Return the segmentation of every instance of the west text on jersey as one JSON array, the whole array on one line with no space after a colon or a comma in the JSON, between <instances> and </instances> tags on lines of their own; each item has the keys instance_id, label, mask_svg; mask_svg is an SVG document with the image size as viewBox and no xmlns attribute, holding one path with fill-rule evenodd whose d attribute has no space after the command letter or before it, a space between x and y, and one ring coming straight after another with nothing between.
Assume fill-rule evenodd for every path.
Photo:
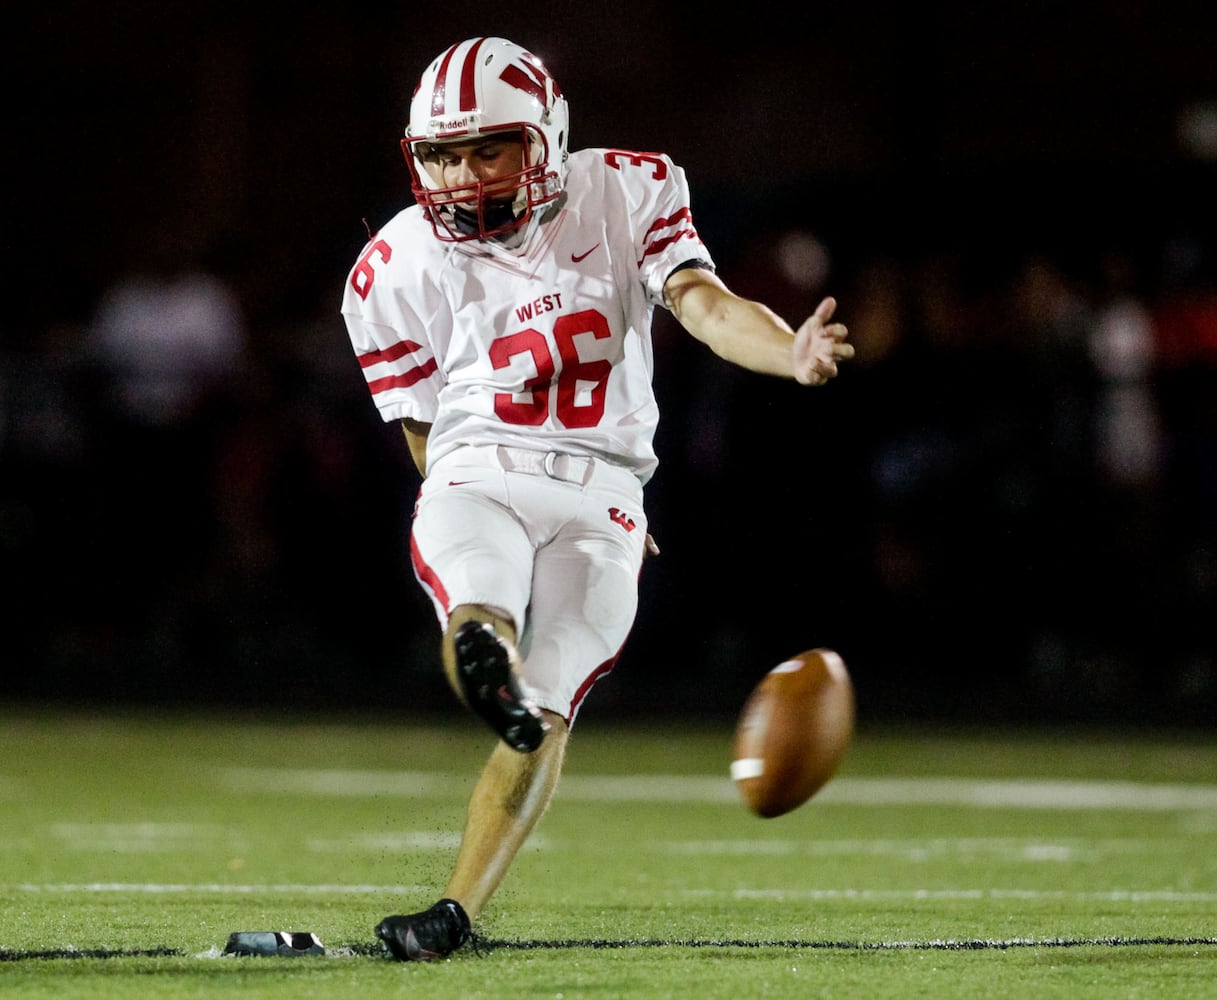
<instances>
[{"instance_id":1,"label":"west text on jersey","mask_svg":"<svg viewBox=\"0 0 1217 1000\"><path fill-rule=\"evenodd\" d=\"M562 305L560 293L557 292L541 296L516 308L517 317L520 322L524 322L546 312L561 309Z\"/></svg>"}]
</instances>

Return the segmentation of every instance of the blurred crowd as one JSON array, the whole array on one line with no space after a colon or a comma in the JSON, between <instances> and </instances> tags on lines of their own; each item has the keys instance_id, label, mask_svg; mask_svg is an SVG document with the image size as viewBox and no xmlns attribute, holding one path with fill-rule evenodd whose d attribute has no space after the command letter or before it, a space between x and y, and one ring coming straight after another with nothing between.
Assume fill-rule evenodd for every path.
<instances>
[{"instance_id":1,"label":"blurred crowd","mask_svg":"<svg viewBox=\"0 0 1217 1000\"><path fill-rule=\"evenodd\" d=\"M827 390L810 399L706 362L683 388L695 401L682 425L668 434L696 452L664 492L670 521L697 541L729 539L729 552L703 548L707 563L689 577L710 582L697 605L707 609L732 663L776 662L806 638L837 647L862 681L863 702L882 714L990 719L1109 719L1209 723L1217 706L1217 649L1210 627L1217 601L1217 267L1210 248L1183 237L1133 251L1113 247L1072 259L1035 251L998 255L947 250L836 261L811 233L792 231L749 248L740 268L741 287L797 318L826 291L838 295L859 357ZM718 498L691 521L688 476L705 476L695 493ZM708 440L699 430L719 424Z\"/></svg>"},{"instance_id":2,"label":"blurred crowd","mask_svg":"<svg viewBox=\"0 0 1217 1000\"><path fill-rule=\"evenodd\" d=\"M718 362L660 313L656 327L660 470L649 488L652 527L663 554L643 567L641 615L625 654L590 710L733 711L762 672L788 654L820 644L836 647L854 672L863 709L874 715L1206 722L1217 708L1217 518L1217 268L1213 246L1179 237L1138 251L1100 248L1079 260L1039 252L996 257L950 251L850 253L799 226L762 232L719 261L727 280L797 323L825 293L835 294L859 355L837 380L820 391L776 384ZM0 555L5 593L7 687L14 696L157 701L195 700L411 709L450 703L435 662L436 624L409 572L407 534L417 480L398 430L378 420L337 312L342 274L319 278L315 310L276 322L252 314L239 282L194 256L164 246L105 290L80 322L61 321L6 343L0 363Z\"/></svg>"}]
</instances>

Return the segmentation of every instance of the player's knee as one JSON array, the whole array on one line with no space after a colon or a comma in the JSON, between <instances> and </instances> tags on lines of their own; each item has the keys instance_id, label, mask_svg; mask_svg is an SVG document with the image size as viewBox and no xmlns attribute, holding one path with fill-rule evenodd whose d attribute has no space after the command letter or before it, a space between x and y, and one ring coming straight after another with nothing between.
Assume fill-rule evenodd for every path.
<instances>
[{"instance_id":1,"label":"player's knee","mask_svg":"<svg viewBox=\"0 0 1217 1000\"><path fill-rule=\"evenodd\" d=\"M460 628L469 621L476 621L491 625L499 637L514 645L517 641L517 631L513 620L505 610L488 605L474 604L465 604L452 609L445 632L445 644L450 645Z\"/></svg>"},{"instance_id":2,"label":"player's knee","mask_svg":"<svg viewBox=\"0 0 1217 1000\"><path fill-rule=\"evenodd\" d=\"M441 643L441 662L448 685L462 703L468 705L463 683L458 673L456 645L459 631L471 621L489 625L500 639L504 640L515 668L519 668L519 655L516 647L517 631L513 621L505 611L488 605L464 604L451 610Z\"/></svg>"}]
</instances>

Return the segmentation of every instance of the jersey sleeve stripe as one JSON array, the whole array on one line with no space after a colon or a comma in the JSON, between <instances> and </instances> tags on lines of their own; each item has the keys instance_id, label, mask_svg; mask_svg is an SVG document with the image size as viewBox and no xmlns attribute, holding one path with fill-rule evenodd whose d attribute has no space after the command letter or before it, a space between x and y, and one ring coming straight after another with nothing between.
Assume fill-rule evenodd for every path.
<instances>
[{"instance_id":1,"label":"jersey sleeve stripe","mask_svg":"<svg viewBox=\"0 0 1217 1000\"><path fill-rule=\"evenodd\" d=\"M640 264L649 256L661 253L672 244L682 239L691 239L701 243L700 238L693 225L691 212L687 207L668 217L655 219L642 239L645 247Z\"/></svg>"},{"instance_id":2,"label":"jersey sleeve stripe","mask_svg":"<svg viewBox=\"0 0 1217 1000\"><path fill-rule=\"evenodd\" d=\"M687 208L683 208L671 216L657 219L651 225L643 238L644 242L650 239L652 235L664 229L672 227L682 222L687 222L691 228L692 224L691 211Z\"/></svg>"},{"instance_id":3,"label":"jersey sleeve stripe","mask_svg":"<svg viewBox=\"0 0 1217 1000\"><path fill-rule=\"evenodd\" d=\"M428 377L436 371L438 366L435 359L431 359L425 363L411 368L406 371L378 378L368 378L368 385L373 396L394 389L407 388Z\"/></svg>"},{"instance_id":4,"label":"jersey sleeve stripe","mask_svg":"<svg viewBox=\"0 0 1217 1000\"><path fill-rule=\"evenodd\" d=\"M357 358L361 368L369 368L377 364L396 361L403 357L420 349L422 345L410 340L403 340L387 348L360 353Z\"/></svg>"},{"instance_id":5,"label":"jersey sleeve stripe","mask_svg":"<svg viewBox=\"0 0 1217 1000\"><path fill-rule=\"evenodd\" d=\"M644 260L649 256L660 253L672 244L682 239L691 239L700 242L700 238L694 229L685 229L674 233L662 239L653 241L648 245L643 255Z\"/></svg>"}]
</instances>

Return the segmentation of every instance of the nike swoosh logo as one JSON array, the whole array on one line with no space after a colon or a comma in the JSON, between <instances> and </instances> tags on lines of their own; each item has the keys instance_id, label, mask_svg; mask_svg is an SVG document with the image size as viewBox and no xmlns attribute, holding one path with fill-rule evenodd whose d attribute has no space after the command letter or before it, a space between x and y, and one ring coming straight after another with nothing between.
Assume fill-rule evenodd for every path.
<instances>
[{"instance_id":1,"label":"nike swoosh logo","mask_svg":"<svg viewBox=\"0 0 1217 1000\"><path fill-rule=\"evenodd\" d=\"M475 481L472 480L456 481L448 481L448 486L455 486L464 485Z\"/></svg>"},{"instance_id":2,"label":"nike swoosh logo","mask_svg":"<svg viewBox=\"0 0 1217 1000\"><path fill-rule=\"evenodd\" d=\"M579 263L591 254L596 249L601 245L598 243L584 253L577 255L573 253L571 255L571 259L573 263Z\"/></svg>"}]
</instances>

